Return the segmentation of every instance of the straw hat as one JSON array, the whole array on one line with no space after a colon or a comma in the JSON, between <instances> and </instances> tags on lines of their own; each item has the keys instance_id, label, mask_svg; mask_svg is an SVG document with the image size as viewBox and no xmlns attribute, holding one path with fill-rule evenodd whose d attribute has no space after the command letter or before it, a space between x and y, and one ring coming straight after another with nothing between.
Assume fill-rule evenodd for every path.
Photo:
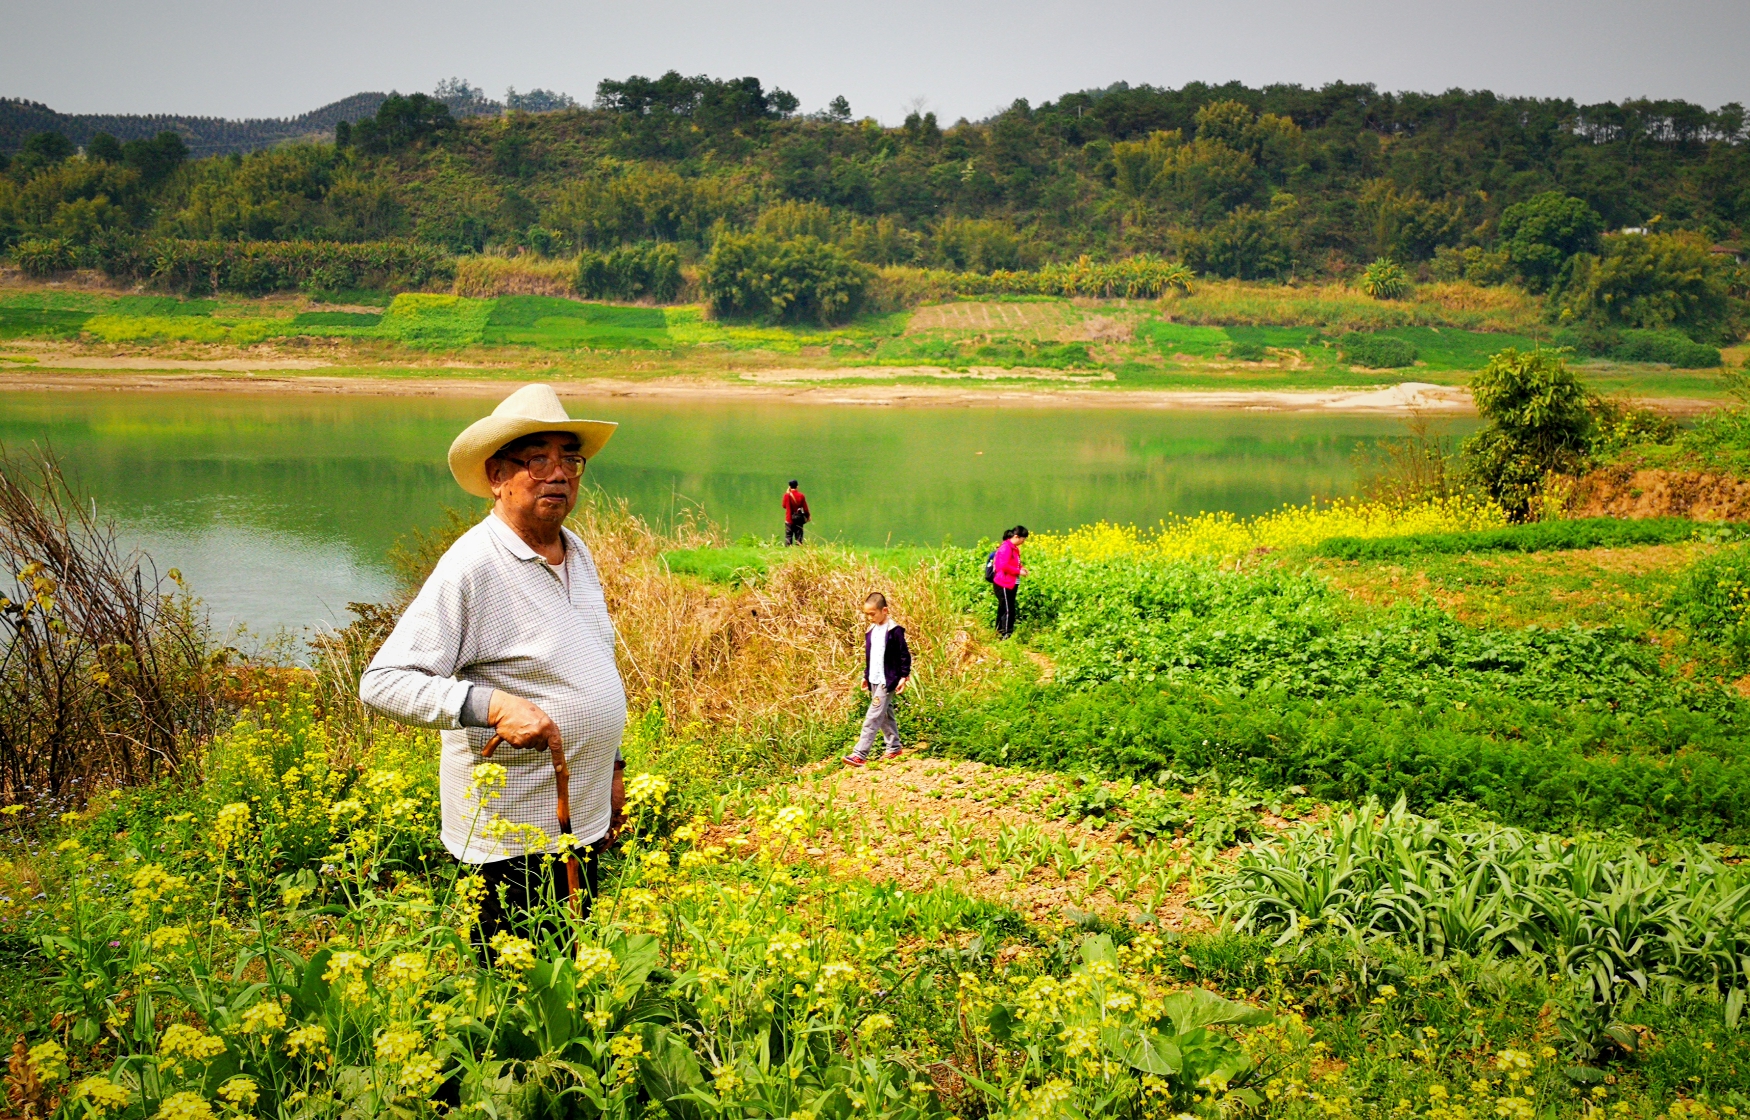
<instances>
[{"instance_id":1,"label":"straw hat","mask_svg":"<svg viewBox=\"0 0 1750 1120\"><path fill-rule=\"evenodd\" d=\"M570 418L555 392L549 385L536 383L520 388L499 404L490 415L470 425L453 442L448 454L448 462L453 475L465 491L479 497L493 497L485 468L486 461L507 443L530 434L549 431L561 431L576 434L581 441L581 454L587 459L593 458L613 434L617 423Z\"/></svg>"}]
</instances>

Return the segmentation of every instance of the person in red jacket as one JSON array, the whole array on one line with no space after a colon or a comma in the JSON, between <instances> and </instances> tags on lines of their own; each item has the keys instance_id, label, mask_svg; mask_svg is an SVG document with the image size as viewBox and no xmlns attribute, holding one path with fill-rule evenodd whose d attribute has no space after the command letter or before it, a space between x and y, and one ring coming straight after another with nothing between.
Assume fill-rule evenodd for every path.
<instances>
[{"instance_id":1,"label":"person in red jacket","mask_svg":"<svg viewBox=\"0 0 1750 1120\"><path fill-rule=\"evenodd\" d=\"M1005 639L1011 636L1015 627L1017 612L1017 586L1020 579L1028 573L1021 560L1021 548L1030 534L1023 525L1004 532L1003 542L990 558L990 572L998 602L996 627L1000 638Z\"/></svg>"},{"instance_id":2,"label":"person in red jacket","mask_svg":"<svg viewBox=\"0 0 1750 1120\"><path fill-rule=\"evenodd\" d=\"M798 489L798 480L790 480L782 501L785 518L785 546L802 544L804 535L804 527L811 518L811 513L806 496Z\"/></svg>"}]
</instances>

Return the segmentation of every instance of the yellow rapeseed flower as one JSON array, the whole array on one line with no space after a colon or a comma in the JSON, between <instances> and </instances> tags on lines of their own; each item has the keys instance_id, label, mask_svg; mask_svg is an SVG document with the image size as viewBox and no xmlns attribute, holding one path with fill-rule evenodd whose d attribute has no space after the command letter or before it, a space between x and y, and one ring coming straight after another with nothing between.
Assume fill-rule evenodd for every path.
<instances>
[{"instance_id":1,"label":"yellow rapeseed flower","mask_svg":"<svg viewBox=\"0 0 1750 1120\"><path fill-rule=\"evenodd\" d=\"M181 1091L164 1099L156 1116L156 1120L213 1120L214 1114L210 1103L198 1094L190 1091Z\"/></svg>"},{"instance_id":2,"label":"yellow rapeseed flower","mask_svg":"<svg viewBox=\"0 0 1750 1120\"><path fill-rule=\"evenodd\" d=\"M226 852L239 845L249 835L251 820L251 807L245 802L233 802L222 807L216 816L212 832L212 838L215 848L221 852Z\"/></svg>"},{"instance_id":3,"label":"yellow rapeseed flower","mask_svg":"<svg viewBox=\"0 0 1750 1120\"><path fill-rule=\"evenodd\" d=\"M608 973L615 965L615 959L611 951L604 948L594 947L580 947L577 954L576 965L578 975L577 980L578 985L587 984Z\"/></svg>"},{"instance_id":4,"label":"yellow rapeseed flower","mask_svg":"<svg viewBox=\"0 0 1750 1120\"><path fill-rule=\"evenodd\" d=\"M252 1005L243 1012L240 1018L240 1030L247 1034L258 1034L265 1037L285 1028L288 1020L283 1008L277 1002L263 1001Z\"/></svg>"},{"instance_id":5,"label":"yellow rapeseed flower","mask_svg":"<svg viewBox=\"0 0 1750 1120\"><path fill-rule=\"evenodd\" d=\"M466 794L469 798L481 801L494 799L500 796L499 791L505 787L508 781L508 772L503 765L491 762L482 762L475 765L472 771L471 779L466 788Z\"/></svg>"},{"instance_id":6,"label":"yellow rapeseed flower","mask_svg":"<svg viewBox=\"0 0 1750 1120\"><path fill-rule=\"evenodd\" d=\"M384 971L388 983L395 986L420 983L428 974L427 962L422 954L409 952L394 954Z\"/></svg>"},{"instance_id":7,"label":"yellow rapeseed flower","mask_svg":"<svg viewBox=\"0 0 1750 1120\"><path fill-rule=\"evenodd\" d=\"M203 1061L216 1057L225 1051L227 1045L220 1039L180 1022L167 1027L159 1040L159 1053L174 1058L186 1058Z\"/></svg>"},{"instance_id":8,"label":"yellow rapeseed flower","mask_svg":"<svg viewBox=\"0 0 1750 1120\"><path fill-rule=\"evenodd\" d=\"M412 1054L403 1064L397 1083L409 1093L422 1096L430 1093L442 1079L443 1071L442 1063L427 1050Z\"/></svg>"},{"instance_id":9,"label":"yellow rapeseed flower","mask_svg":"<svg viewBox=\"0 0 1750 1120\"><path fill-rule=\"evenodd\" d=\"M294 1057L307 1055L316 1056L325 1053L327 1040L326 1029L322 1025L312 1024L297 1028L287 1034L284 1043L287 1052Z\"/></svg>"},{"instance_id":10,"label":"yellow rapeseed flower","mask_svg":"<svg viewBox=\"0 0 1750 1120\"><path fill-rule=\"evenodd\" d=\"M387 1028L378 1034L374 1048L376 1057L380 1061L391 1064L401 1064L423 1046L423 1038L416 1030L403 1026Z\"/></svg>"},{"instance_id":11,"label":"yellow rapeseed flower","mask_svg":"<svg viewBox=\"0 0 1750 1120\"><path fill-rule=\"evenodd\" d=\"M1208 513L1162 521L1152 531L1101 522L1061 534L1041 533L1029 538L1029 553L1040 557L1092 561L1115 559L1159 560L1239 557L1260 548L1308 547L1334 537L1376 537L1498 528L1507 522L1499 507L1465 498L1450 498L1404 506L1353 500L1320 505L1290 506L1246 520L1227 513Z\"/></svg>"},{"instance_id":12,"label":"yellow rapeseed flower","mask_svg":"<svg viewBox=\"0 0 1750 1120\"><path fill-rule=\"evenodd\" d=\"M504 931L500 931L493 936L490 942L490 946L496 955L498 967L508 972L525 972L536 964L533 944L527 940Z\"/></svg>"},{"instance_id":13,"label":"yellow rapeseed flower","mask_svg":"<svg viewBox=\"0 0 1750 1120\"><path fill-rule=\"evenodd\" d=\"M104 1115L126 1108L130 1101L130 1095L126 1089L102 1077L89 1077L79 1082L74 1091L74 1098L87 1102L94 1111Z\"/></svg>"},{"instance_id":14,"label":"yellow rapeseed flower","mask_svg":"<svg viewBox=\"0 0 1750 1120\"><path fill-rule=\"evenodd\" d=\"M27 1063L40 1082L46 1085L61 1079L67 1072L65 1051L59 1043L48 1041L28 1048Z\"/></svg>"},{"instance_id":15,"label":"yellow rapeseed flower","mask_svg":"<svg viewBox=\"0 0 1750 1120\"><path fill-rule=\"evenodd\" d=\"M223 1083L217 1091L218 1096L227 1103L240 1110L249 1108L256 1104L259 1098L259 1087L253 1079L245 1076L235 1076Z\"/></svg>"}]
</instances>

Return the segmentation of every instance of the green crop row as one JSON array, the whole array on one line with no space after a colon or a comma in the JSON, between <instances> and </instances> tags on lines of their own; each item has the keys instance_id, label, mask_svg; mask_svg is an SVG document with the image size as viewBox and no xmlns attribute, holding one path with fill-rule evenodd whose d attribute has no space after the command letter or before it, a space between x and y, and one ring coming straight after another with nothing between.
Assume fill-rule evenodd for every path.
<instances>
[{"instance_id":1,"label":"green crop row","mask_svg":"<svg viewBox=\"0 0 1750 1120\"><path fill-rule=\"evenodd\" d=\"M1277 789L1299 784L1320 798L1405 797L1418 809L1453 800L1475 802L1506 820L1544 828L1606 827L1717 840L1750 838L1750 814L1738 793L1750 777L1743 733L1750 712L1732 691L1667 661L1660 645L1620 627L1473 627L1428 604L1371 607L1339 592L1319 576L1276 568L1239 572L1193 562L1115 559L1083 563L1044 555L1032 557L1020 601L1023 637L1055 665L1050 682L1018 684L963 702L917 701L918 732L959 753L988 762L1135 777L1210 769ZM952 573L969 591L980 586L970 553ZM1735 612L1743 595L1727 588L1724 609ZM1699 625L1691 631L1702 641L1720 640ZM989 611L986 591L971 606Z\"/></svg>"},{"instance_id":2,"label":"green crop row","mask_svg":"<svg viewBox=\"0 0 1750 1120\"><path fill-rule=\"evenodd\" d=\"M1537 522L1484 531L1410 535L1371 539L1340 537L1327 539L1312 548L1313 555L1344 560L1379 560L1425 554L1455 554L1481 552L1536 552L1605 547L1621 547L1676 543L1704 536L1711 538L1733 538L1742 531L1733 524L1704 524L1682 518L1667 517L1636 520L1601 518Z\"/></svg>"},{"instance_id":3,"label":"green crop row","mask_svg":"<svg viewBox=\"0 0 1750 1120\"><path fill-rule=\"evenodd\" d=\"M1725 702L1719 690L1662 672L1660 649L1616 628L1479 628L1466 626L1436 607L1409 604L1363 611L1319 576L1273 568L1234 574L1205 563L1119 559L1085 562L1046 557L1029 563L1033 572L1020 600L1021 621L1035 627L1034 643L1057 663L1056 681L1070 687L1115 680L1133 680L1232 693L1277 693L1299 699L1368 695L1439 704L1481 692L1561 704L1598 703L1638 711L1667 707L1715 707Z\"/></svg>"},{"instance_id":4,"label":"green crop row","mask_svg":"<svg viewBox=\"0 0 1750 1120\"><path fill-rule=\"evenodd\" d=\"M1543 829L1606 828L1735 843L1750 839L1750 809L1741 796L1750 779L1742 721L1733 714L1668 709L1629 716L1602 704L1574 707L1478 693L1439 705L1421 705L1375 696L1298 699L1279 693L1244 695L1137 681L1117 681L1082 690L1047 684L1016 684L978 703L951 705L916 699L911 715L916 733L957 754L994 764L1139 777L1213 770L1272 788L1303 787L1314 797L1335 800L1405 797L1419 811L1454 801L1470 802L1505 821Z\"/></svg>"},{"instance_id":5,"label":"green crop row","mask_svg":"<svg viewBox=\"0 0 1750 1120\"><path fill-rule=\"evenodd\" d=\"M1300 827L1277 843L1256 845L1218 879L1215 892L1238 929L1277 937L1279 946L1328 931L1361 941L1396 940L1424 955L1527 957L1552 974L1578 982L1572 998L1554 1008L1559 1035L1583 1061L1610 1047L1635 1050L1639 1040L1612 1018L1628 1001L1653 992L1663 997L1695 984L1722 998L1726 1026L1736 1028L1750 992L1750 879L1741 867L1701 848L1683 847L1666 859L1588 839L1572 840L1495 827L1469 831L1410 814L1402 801L1389 811L1372 801L1323 825Z\"/></svg>"}]
</instances>

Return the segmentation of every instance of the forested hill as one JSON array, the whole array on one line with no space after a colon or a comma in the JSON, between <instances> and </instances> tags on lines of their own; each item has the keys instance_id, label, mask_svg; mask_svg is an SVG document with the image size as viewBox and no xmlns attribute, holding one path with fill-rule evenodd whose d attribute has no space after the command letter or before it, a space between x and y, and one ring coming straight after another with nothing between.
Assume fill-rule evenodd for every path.
<instances>
[{"instance_id":1,"label":"forested hill","mask_svg":"<svg viewBox=\"0 0 1750 1120\"><path fill-rule=\"evenodd\" d=\"M173 273L171 243L414 241L441 252L564 258L642 245L692 264L743 235L807 256L821 246L846 262L992 273L1078 259L1170 258L1203 275L1267 281L1346 276L1383 257L1422 279L1521 284L1533 292L1566 293L1554 310L1723 336L1746 280L1736 263L1750 219L1750 139L1743 108L1645 100L1591 105L1478 92L1386 93L1367 85L1126 87L1077 92L1034 107L1021 99L987 121L946 124L914 112L895 128L857 117L841 96L824 111L800 115L796 97L751 77L724 80L676 74L599 83L593 109L541 90L495 102L456 79L429 95L388 96L368 119L369 94L284 122L210 123L209 140L89 134L24 122L32 107L9 103L14 128L31 132L0 176L0 243L28 272L82 265L138 276ZM291 137L323 132L327 140L218 159L187 159L236 130L275 128ZM284 270L248 283L272 286L302 273ZM102 118L57 118L96 131ZM1695 278L1680 296L1664 278Z\"/></svg>"},{"instance_id":2,"label":"forested hill","mask_svg":"<svg viewBox=\"0 0 1750 1120\"><path fill-rule=\"evenodd\" d=\"M96 133L106 133L122 141L149 139L166 130L177 133L195 158L241 152L251 152L289 141L331 138L338 121L354 122L374 115L388 95L368 92L356 94L293 118L243 120L167 115L63 114L37 102L0 97L0 155L16 153L32 133L59 132L80 147L85 147Z\"/></svg>"}]
</instances>

